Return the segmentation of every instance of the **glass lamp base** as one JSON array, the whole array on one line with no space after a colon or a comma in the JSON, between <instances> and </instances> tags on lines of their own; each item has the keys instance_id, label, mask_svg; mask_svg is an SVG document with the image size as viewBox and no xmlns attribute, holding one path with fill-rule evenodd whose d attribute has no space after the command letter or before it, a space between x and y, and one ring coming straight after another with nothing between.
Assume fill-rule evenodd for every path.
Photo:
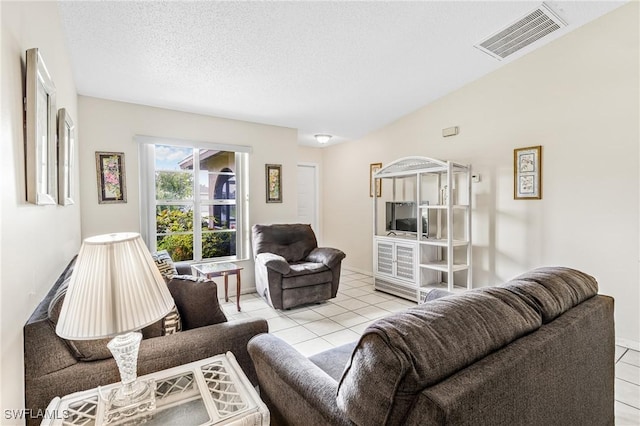
<instances>
[{"instance_id":1,"label":"glass lamp base","mask_svg":"<svg viewBox=\"0 0 640 426\"><path fill-rule=\"evenodd\" d=\"M107 398L106 403L106 418L107 424L115 423L124 419L128 419L134 416L142 416L141 421L146 415L151 415L156 408L155 399L156 383L154 379L144 381L136 381L131 387L133 394L123 394L123 387L112 389Z\"/></svg>"},{"instance_id":2,"label":"glass lamp base","mask_svg":"<svg viewBox=\"0 0 640 426\"><path fill-rule=\"evenodd\" d=\"M112 390L106 398L106 423L109 424L124 421L136 423L144 422L144 413L150 416L155 408L155 397L156 385L155 380L138 381L136 375L138 350L142 335L138 332L131 332L126 334L117 336L107 345L113 354L120 371L122 382L120 386Z\"/></svg>"}]
</instances>

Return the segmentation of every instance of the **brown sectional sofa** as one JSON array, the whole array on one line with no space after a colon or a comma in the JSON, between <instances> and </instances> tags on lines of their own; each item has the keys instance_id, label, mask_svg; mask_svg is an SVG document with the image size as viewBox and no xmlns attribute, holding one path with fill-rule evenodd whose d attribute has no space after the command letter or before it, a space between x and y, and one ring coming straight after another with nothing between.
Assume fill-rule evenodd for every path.
<instances>
[{"instance_id":1,"label":"brown sectional sofa","mask_svg":"<svg viewBox=\"0 0 640 426\"><path fill-rule=\"evenodd\" d=\"M581 272L566 268L538 268L500 286L473 290L462 294L443 297L376 321L367 328L357 343L333 349L307 359L277 337L266 334L255 337L249 343L249 352L256 366L262 398L269 407L274 424L338 425L614 425L614 343L613 298L597 294L598 288L595 279Z\"/></svg>"},{"instance_id":2,"label":"brown sectional sofa","mask_svg":"<svg viewBox=\"0 0 640 426\"><path fill-rule=\"evenodd\" d=\"M168 335L162 335L158 323L144 329L138 360L138 375L143 375L231 351L252 383L257 383L256 373L247 351L247 342L255 335L268 332L267 321L260 319L240 320L228 322L218 303L216 287L212 281L198 282L186 279L174 278L167 283L182 319L182 331ZM76 345L59 338L55 333L55 326L50 315L52 301L72 272L74 261L72 261L31 316L24 327L24 351L25 405L33 414L45 409L52 398L87 389L120 381L118 369L114 360L108 353L105 358L103 343ZM40 424L40 418L29 418L29 424ZM188 269L177 272L188 273Z\"/></svg>"}]
</instances>

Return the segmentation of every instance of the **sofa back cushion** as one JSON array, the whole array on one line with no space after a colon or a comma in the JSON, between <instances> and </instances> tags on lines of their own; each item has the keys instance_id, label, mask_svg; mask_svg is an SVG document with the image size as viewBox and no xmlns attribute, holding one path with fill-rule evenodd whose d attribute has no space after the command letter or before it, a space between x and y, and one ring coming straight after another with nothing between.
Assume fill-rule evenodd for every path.
<instances>
[{"instance_id":1,"label":"sofa back cushion","mask_svg":"<svg viewBox=\"0 0 640 426\"><path fill-rule=\"evenodd\" d=\"M598 291L598 284L595 278L583 272L574 269L563 267L542 267L527 272L500 286L502 288L508 289L518 295L542 315L543 323L548 323L571 308L596 295Z\"/></svg>"},{"instance_id":2,"label":"sofa back cushion","mask_svg":"<svg viewBox=\"0 0 640 426\"><path fill-rule=\"evenodd\" d=\"M357 424L401 424L417 395L425 388L438 382L518 338L539 328L542 321L540 314L515 294L506 289L496 288L486 288L472 291L456 296L439 299L376 321L365 330L340 381L337 396L338 406L345 411L350 419Z\"/></svg>"},{"instance_id":3,"label":"sofa back cushion","mask_svg":"<svg viewBox=\"0 0 640 426\"><path fill-rule=\"evenodd\" d=\"M107 344L112 338L101 338L103 339L85 340L72 340L62 339L65 343L75 358L80 361L93 361L105 359L112 357L111 351L108 349ZM181 316L175 306L165 317L141 330L144 339L158 337L175 333L182 330L182 325ZM67 290L70 278L70 275L58 289L56 293L49 304L48 315L48 319L55 330Z\"/></svg>"},{"instance_id":4,"label":"sofa back cushion","mask_svg":"<svg viewBox=\"0 0 640 426\"><path fill-rule=\"evenodd\" d=\"M288 263L298 262L306 258L317 245L316 237L310 225L306 224L285 224L263 225L257 224L252 227L253 250L255 255L262 253L273 253L282 256Z\"/></svg>"},{"instance_id":5,"label":"sofa back cushion","mask_svg":"<svg viewBox=\"0 0 640 426\"><path fill-rule=\"evenodd\" d=\"M112 356L106 344L112 339L108 338L92 340L72 340L62 339L67 345L73 355L77 360L86 361L92 361L106 359ZM62 306L67 290L70 277L58 288L55 297L50 301L48 316L54 330L57 324Z\"/></svg>"}]
</instances>

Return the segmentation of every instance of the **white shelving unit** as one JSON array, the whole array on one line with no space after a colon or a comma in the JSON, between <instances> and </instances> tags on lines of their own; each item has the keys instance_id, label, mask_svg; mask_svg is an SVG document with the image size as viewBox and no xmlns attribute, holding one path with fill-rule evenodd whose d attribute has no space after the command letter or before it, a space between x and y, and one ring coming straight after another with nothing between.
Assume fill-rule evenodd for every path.
<instances>
[{"instance_id":1,"label":"white shelving unit","mask_svg":"<svg viewBox=\"0 0 640 426\"><path fill-rule=\"evenodd\" d=\"M424 300L427 289L440 288L454 292L472 289L471 194L471 166L423 157L405 157L391 163L374 174L374 178L383 180L383 188L388 188L387 181L391 181L391 202L409 202L414 204L415 231L387 231L387 226L379 230L381 208L378 196L373 196L373 214L374 288L418 302Z\"/></svg>"}]
</instances>

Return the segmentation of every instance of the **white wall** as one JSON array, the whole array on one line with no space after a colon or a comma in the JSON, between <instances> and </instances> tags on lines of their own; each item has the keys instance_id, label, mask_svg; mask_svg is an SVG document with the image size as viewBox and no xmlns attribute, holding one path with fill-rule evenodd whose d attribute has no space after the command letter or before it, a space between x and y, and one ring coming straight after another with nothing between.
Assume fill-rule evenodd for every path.
<instances>
[{"instance_id":1,"label":"white wall","mask_svg":"<svg viewBox=\"0 0 640 426\"><path fill-rule=\"evenodd\" d=\"M23 361L23 342L22 327L34 309L78 250L80 242L80 205L63 206L38 206L26 203L25 183L23 117L22 113L26 50L35 47L39 48L57 90L57 106L66 108L77 123L77 98L68 55L59 22L56 2L4 2L0 3L1 18L0 133L2 152L0 159L1 204L0 215L1 254L0 259L0 390L1 424L19 424L23 422L7 419L4 410L24 408ZM76 193L79 174L75 171Z\"/></svg>"},{"instance_id":2,"label":"white wall","mask_svg":"<svg viewBox=\"0 0 640 426\"><path fill-rule=\"evenodd\" d=\"M296 168L297 162L297 131L293 129L219 118L88 97L79 96L79 112L82 125L78 136L82 143L79 154L82 204L82 238L94 235L113 232L128 231L140 232L140 221L138 145L133 141L134 135L141 135L250 146L253 150L249 157L250 185L249 189L250 209L249 223L281 223L295 220L297 216ZM127 189L127 204L98 204L95 158L95 151L107 151L124 152ZM283 203L265 203L265 164L282 164L283 187ZM242 274L243 292L255 289L253 261L239 263L245 268Z\"/></svg>"},{"instance_id":3,"label":"white wall","mask_svg":"<svg viewBox=\"0 0 640 426\"><path fill-rule=\"evenodd\" d=\"M372 210L368 190L369 163L378 162L385 164L403 156L418 155L472 164L483 180L473 187L473 226L474 286L483 286L501 283L528 269L543 265L565 265L586 271L598 278L601 293L616 297L616 339L637 348L640 344L639 287L639 96L639 4L632 2L599 19L423 108L355 142L328 147L324 153L325 174L324 183L324 234L327 245L342 248L347 254L346 265L365 271L372 270L371 230ZM543 145L543 200L513 200L513 148ZM460 135L442 139L441 129L455 125L460 127ZM383 196L388 196L390 191L383 189Z\"/></svg>"}]
</instances>

